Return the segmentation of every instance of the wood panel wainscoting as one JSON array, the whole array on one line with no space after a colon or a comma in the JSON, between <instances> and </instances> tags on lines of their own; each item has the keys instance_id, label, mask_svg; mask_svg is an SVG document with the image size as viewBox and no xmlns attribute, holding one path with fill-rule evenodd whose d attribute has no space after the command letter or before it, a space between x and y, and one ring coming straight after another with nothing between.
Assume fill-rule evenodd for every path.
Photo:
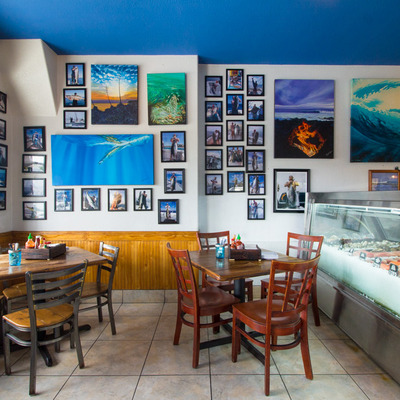
<instances>
[{"instance_id":1,"label":"wood panel wainscoting","mask_svg":"<svg viewBox=\"0 0 400 400\"><path fill-rule=\"evenodd\" d=\"M165 243L170 242L173 248L180 249L197 250L198 248L195 231L146 232L132 231L126 232L68 231L28 232L14 231L0 234L0 244L1 248L8 247L8 243L15 242L19 243L21 247L25 244L28 234L32 232L32 236L41 235L53 243L64 243L68 246L73 246L82 248L95 253L99 252L99 245L101 241L120 248L119 258L115 275L113 289L120 290L127 290L176 289L176 280L171 261ZM95 281L95 268L88 268L86 279L90 281Z\"/></svg>"}]
</instances>

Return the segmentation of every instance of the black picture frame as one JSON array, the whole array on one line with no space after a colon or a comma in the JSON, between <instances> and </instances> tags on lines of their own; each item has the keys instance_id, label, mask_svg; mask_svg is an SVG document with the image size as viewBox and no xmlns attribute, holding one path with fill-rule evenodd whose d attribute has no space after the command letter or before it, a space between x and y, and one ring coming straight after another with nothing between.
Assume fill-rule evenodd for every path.
<instances>
[{"instance_id":1,"label":"black picture frame","mask_svg":"<svg viewBox=\"0 0 400 400\"><path fill-rule=\"evenodd\" d=\"M226 94L226 115L229 116L243 116L244 114L244 98L243 94Z\"/></svg>"},{"instance_id":2,"label":"black picture frame","mask_svg":"<svg viewBox=\"0 0 400 400\"><path fill-rule=\"evenodd\" d=\"M265 130L265 129L264 125L247 124L247 145L250 146L264 146Z\"/></svg>"},{"instance_id":3,"label":"black picture frame","mask_svg":"<svg viewBox=\"0 0 400 400\"><path fill-rule=\"evenodd\" d=\"M23 154L22 157L22 173L33 173L42 174L46 173L47 165L47 156L43 154Z\"/></svg>"},{"instance_id":4,"label":"black picture frame","mask_svg":"<svg viewBox=\"0 0 400 400\"><path fill-rule=\"evenodd\" d=\"M250 172L257 173L265 172L265 150L251 149L247 149L246 152L246 172Z\"/></svg>"},{"instance_id":5,"label":"black picture frame","mask_svg":"<svg viewBox=\"0 0 400 400\"><path fill-rule=\"evenodd\" d=\"M33 152L46 151L46 130L45 126L28 126L23 128L24 132L24 152Z\"/></svg>"},{"instance_id":6,"label":"black picture frame","mask_svg":"<svg viewBox=\"0 0 400 400\"><path fill-rule=\"evenodd\" d=\"M70 188L66 189L54 189L54 211L57 212L73 212L74 210L74 190L73 188Z\"/></svg>"},{"instance_id":7,"label":"black picture frame","mask_svg":"<svg viewBox=\"0 0 400 400\"><path fill-rule=\"evenodd\" d=\"M265 104L264 100L260 100L259 99L255 100L247 100L247 121L264 121L265 117L265 108L264 104Z\"/></svg>"},{"instance_id":8,"label":"black picture frame","mask_svg":"<svg viewBox=\"0 0 400 400\"><path fill-rule=\"evenodd\" d=\"M223 168L223 153L222 149L206 149L205 152L205 170L222 170Z\"/></svg>"},{"instance_id":9,"label":"black picture frame","mask_svg":"<svg viewBox=\"0 0 400 400\"><path fill-rule=\"evenodd\" d=\"M247 95L250 96L264 96L265 78L266 77L262 74L250 74L252 75L247 75Z\"/></svg>"},{"instance_id":10,"label":"black picture frame","mask_svg":"<svg viewBox=\"0 0 400 400\"><path fill-rule=\"evenodd\" d=\"M227 146L227 167L244 167L244 146Z\"/></svg>"},{"instance_id":11,"label":"black picture frame","mask_svg":"<svg viewBox=\"0 0 400 400\"><path fill-rule=\"evenodd\" d=\"M0 119L0 139L2 140L6 140L6 125L7 121L2 119Z\"/></svg>"},{"instance_id":12,"label":"black picture frame","mask_svg":"<svg viewBox=\"0 0 400 400\"><path fill-rule=\"evenodd\" d=\"M47 202L45 201L24 201L22 205L23 216L23 220L46 220L47 218Z\"/></svg>"},{"instance_id":13,"label":"black picture frame","mask_svg":"<svg viewBox=\"0 0 400 400\"><path fill-rule=\"evenodd\" d=\"M223 195L223 174L221 173L217 173L213 174L205 174L205 195Z\"/></svg>"},{"instance_id":14,"label":"black picture frame","mask_svg":"<svg viewBox=\"0 0 400 400\"><path fill-rule=\"evenodd\" d=\"M150 188L135 188L133 189L134 195L134 211L152 211L153 209L153 190Z\"/></svg>"},{"instance_id":15,"label":"black picture frame","mask_svg":"<svg viewBox=\"0 0 400 400\"><path fill-rule=\"evenodd\" d=\"M5 113L7 112L7 94L4 94L6 93L0 91L0 112Z\"/></svg>"},{"instance_id":16,"label":"black picture frame","mask_svg":"<svg viewBox=\"0 0 400 400\"><path fill-rule=\"evenodd\" d=\"M248 174L248 195L265 195L266 193L266 180L265 182L266 175L264 174L260 174L257 173L253 174Z\"/></svg>"},{"instance_id":17,"label":"black picture frame","mask_svg":"<svg viewBox=\"0 0 400 400\"><path fill-rule=\"evenodd\" d=\"M226 123L226 141L229 142L244 141L244 121L242 120L227 120Z\"/></svg>"},{"instance_id":18,"label":"black picture frame","mask_svg":"<svg viewBox=\"0 0 400 400\"><path fill-rule=\"evenodd\" d=\"M265 220L265 199L263 198L252 198L247 200L247 219L250 220Z\"/></svg>"},{"instance_id":19,"label":"black picture frame","mask_svg":"<svg viewBox=\"0 0 400 400\"><path fill-rule=\"evenodd\" d=\"M226 90L243 90L243 77L244 77L243 73L243 69L226 69Z\"/></svg>"},{"instance_id":20,"label":"black picture frame","mask_svg":"<svg viewBox=\"0 0 400 400\"><path fill-rule=\"evenodd\" d=\"M0 188L6 188L7 186L7 169L5 168L0 167Z\"/></svg>"},{"instance_id":21,"label":"black picture frame","mask_svg":"<svg viewBox=\"0 0 400 400\"><path fill-rule=\"evenodd\" d=\"M186 162L186 136L185 131L161 131L160 135L161 155L161 162Z\"/></svg>"},{"instance_id":22,"label":"black picture frame","mask_svg":"<svg viewBox=\"0 0 400 400\"><path fill-rule=\"evenodd\" d=\"M127 189L123 188L111 188L113 189L108 189L108 211L111 212L118 212L127 211Z\"/></svg>"},{"instance_id":23,"label":"black picture frame","mask_svg":"<svg viewBox=\"0 0 400 400\"><path fill-rule=\"evenodd\" d=\"M63 127L65 129L86 129L87 127L87 111L85 110L64 110Z\"/></svg>"},{"instance_id":24,"label":"black picture frame","mask_svg":"<svg viewBox=\"0 0 400 400\"><path fill-rule=\"evenodd\" d=\"M86 107L87 105L87 95L86 88L75 88L73 89L63 89L63 106L66 108L73 108Z\"/></svg>"},{"instance_id":25,"label":"black picture frame","mask_svg":"<svg viewBox=\"0 0 400 400\"><path fill-rule=\"evenodd\" d=\"M223 144L223 125L205 125L205 146L222 146Z\"/></svg>"},{"instance_id":26,"label":"black picture frame","mask_svg":"<svg viewBox=\"0 0 400 400\"><path fill-rule=\"evenodd\" d=\"M185 169L164 169L164 193L185 193Z\"/></svg>"},{"instance_id":27,"label":"black picture frame","mask_svg":"<svg viewBox=\"0 0 400 400\"><path fill-rule=\"evenodd\" d=\"M66 63L66 86L72 87L73 86L85 86L85 64L83 63ZM77 70L73 68L76 66Z\"/></svg>"},{"instance_id":28,"label":"black picture frame","mask_svg":"<svg viewBox=\"0 0 400 400\"><path fill-rule=\"evenodd\" d=\"M6 210L6 202L7 204L6 193L7 195L6 191L0 191L0 211L2 211Z\"/></svg>"},{"instance_id":29,"label":"black picture frame","mask_svg":"<svg viewBox=\"0 0 400 400\"><path fill-rule=\"evenodd\" d=\"M208 124L208 122L219 123L223 121L223 102L221 101L205 101L205 120Z\"/></svg>"},{"instance_id":30,"label":"black picture frame","mask_svg":"<svg viewBox=\"0 0 400 400\"><path fill-rule=\"evenodd\" d=\"M158 224L179 224L179 199L158 199Z\"/></svg>"},{"instance_id":31,"label":"black picture frame","mask_svg":"<svg viewBox=\"0 0 400 400\"><path fill-rule=\"evenodd\" d=\"M23 178L22 181L22 197L46 197L46 178Z\"/></svg>"},{"instance_id":32,"label":"black picture frame","mask_svg":"<svg viewBox=\"0 0 400 400\"><path fill-rule=\"evenodd\" d=\"M221 76L205 76L205 97L222 97L222 93L223 77Z\"/></svg>"},{"instance_id":33,"label":"black picture frame","mask_svg":"<svg viewBox=\"0 0 400 400\"><path fill-rule=\"evenodd\" d=\"M0 167L7 167L8 165L8 145L6 145L0 144Z\"/></svg>"},{"instance_id":34,"label":"black picture frame","mask_svg":"<svg viewBox=\"0 0 400 400\"><path fill-rule=\"evenodd\" d=\"M101 193L100 188L81 188L81 210L84 211L100 211L101 209Z\"/></svg>"},{"instance_id":35,"label":"black picture frame","mask_svg":"<svg viewBox=\"0 0 400 400\"><path fill-rule=\"evenodd\" d=\"M230 193L238 193L245 192L245 172L243 171L227 171L227 192Z\"/></svg>"}]
</instances>

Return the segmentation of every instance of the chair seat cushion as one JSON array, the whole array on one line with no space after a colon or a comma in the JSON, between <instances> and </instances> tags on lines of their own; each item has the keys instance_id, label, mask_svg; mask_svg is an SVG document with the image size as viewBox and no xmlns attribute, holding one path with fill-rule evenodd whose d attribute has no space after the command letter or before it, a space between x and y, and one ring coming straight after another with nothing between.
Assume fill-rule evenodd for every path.
<instances>
[{"instance_id":1,"label":"chair seat cushion","mask_svg":"<svg viewBox=\"0 0 400 400\"><path fill-rule=\"evenodd\" d=\"M108 284L104 283L89 282L85 282L83 288L81 297L83 298L94 297L100 295L98 294L106 293L108 289Z\"/></svg>"}]
</instances>

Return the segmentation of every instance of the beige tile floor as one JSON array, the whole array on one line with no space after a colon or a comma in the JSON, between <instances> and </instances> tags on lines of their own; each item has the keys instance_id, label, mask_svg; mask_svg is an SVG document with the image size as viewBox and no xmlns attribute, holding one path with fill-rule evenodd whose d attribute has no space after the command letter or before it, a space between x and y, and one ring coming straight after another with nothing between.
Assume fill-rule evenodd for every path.
<instances>
[{"instance_id":1,"label":"beige tile floor","mask_svg":"<svg viewBox=\"0 0 400 400\"><path fill-rule=\"evenodd\" d=\"M187 326L183 328L180 345L174 347L172 343L175 320L176 304L172 302L150 303L149 298L139 297L128 303L124 302L115 304L117 335L112 336L107 316L103 323L98 323L95 312L81 313L80 323L91 323L92 329L80 335L85 356L85 369L78 369L75 350L69 350L69 343L63 343L60 353L55 353L50 349L55 359L54 367L46 367L40 356L38 364L37 392L41 399L130 400L175 400L184 399L203 400L265 399L263 392L263 365L244 349L234 365L230 359L230 344L200 351L200 366L196 369L191 369L192 345L192 331ZM400 387L374 363L339 329L323 314L321 327L316 327L310 321L310 350L314 373L314 378L311 382L304 377L299 348L272 353L271 382L271 399L288 400L324 400L361 400L400 399ZM12 376L4 376L4 365L0 362L0 399L28 399L29 363L29 350L13 352ZM202 339L216 337L210 331L203 330ZM168 296L160 295L158 299L172 301Z\"/></svg>"}]
</instances>

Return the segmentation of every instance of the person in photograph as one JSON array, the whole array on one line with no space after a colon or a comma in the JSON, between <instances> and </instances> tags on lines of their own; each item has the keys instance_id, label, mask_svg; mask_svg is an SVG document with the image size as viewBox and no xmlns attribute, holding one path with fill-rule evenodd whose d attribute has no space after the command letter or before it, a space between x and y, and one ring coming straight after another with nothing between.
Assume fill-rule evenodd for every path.
<instances>
[{"instance_id":1,"label":"person in photograph","mask_svg":"<svg viewBox=\"0 0 400 400\"><path fill-rule=\"evenodd\" d=\"M176 134L174 134L170 141L171 141L171 148L170 161L173 161L177 159L178 151L178 145L179 139Z\"/></svg>"},{"instance_id":2,"label":"person in photograph","mask_svg":"<svg viewBox=\"0 0 400 400\"><path fill-rule=\"evenodd\" d=\"M6 98L4 94L0 93L0 112L1 110L4 114L6 110Z\"/></svg>"},{"instance_id":3,"label":"person in photograph","mask_svg":"<svg viewBox=\"0 0 400 400\"><path fill-rule=\"evenodd\" d=\"M213 140L213 144L216 145L221 144L220 139L221 135L219 130L217 129L216 128L213 132L212 136Z\"/></svg>"},{"instance_id":4,"label":"person in photograph","mask_svg":"<svg viewBox=\"0 0 400 400\"><path fill-rule=\"evenodd\" d=\"M219 122L221 121L221 117L218 110L218 106L214 103L211 107L211 114L210 121L214 121Z\"/></svg>"},{"instance_id":5,"label":"person in photograph","mask_svg":"<svg viewBox=\"0 0 400 400\"><path fill-rule=\"evenodd\" d=\"M253 77L252 79L252 83L253 89L252 93L255 95L257 94L257 88L258 84L256 80Z\"/></svg>"},{"instance_id":6,"label":"person in photograph","mask_svg":"<svg viewBox=\"0 0 400 400\"><path fill-rule=\"evenodd\" d=\"M7 162L5 155L5 149L1 147L0 148L0 166L6 166L6 160Z\"/></svg>"},{"instance_id":7,"label":"person in photograph","mask_svg":"<svg viewBox=\"0 0 400 400\"><path fill-rule=\"evenodd\" d=\"M232 108L232 114L236 115L237 114L239 113L238 107L239 109L239 105L241 102L241 98L240 100L239 96L232 96L231 104Z\"/></svg>"},{"instance_id":8,"label":"person in photograph","mask_svg":"<svg viewBox=\"0 0 400 400\"><path fill-rule=\"evenodd\" d=\"M258 157L256 152L253 152L252 164L252 168L255 172L258 168Z\"/></svg>"},{"instance_id":9,"label":"person in photograph","mask_svg":"<svg viewBox=\"0 0 400 400\"><path fill-rule=\"evenodd\" d=\"M170 180L170 189L171 191L175 191L176 189L176 181L177 181L175 173L172 173Z\"/></svg>"},{"instance_id":10,"label":"person in photograph","mask_svg":"<svg viewBox=\"0 0 400 400\"><path fill-rule=\"evenodd\" d=\"M288 181L287 181L284 186L287 187L287 195L288 207L294 209L292 208L296 208L297 204L297 193L296 189L299 185L300 186L299 182L295 181L294 177L291 174Z\"/></svg>"},{"instance_id":11,"label":"person in photograph","mask_svg":"<svg viewBox=\"0 0 400 400\"><path fill-rule=\"evenodd\" d=\"M258 205L257 201L253 200L251 207L252 217L253 219L257 219L258 215Z\"/></svg>"},{"instance_id":12,"label":"person in photograph","mask_svg":"<svg viewBox=\"0 0 400 400\"><path fill-rule=\"evenodd\" d=\"M147 195L146 191L143 191L141 195L140 209L144 209L147 210Z\"/></svg>"},{"instance_id":13,"label":"person in photograph","mask_svg":"<svg viewBox=\"0 0 400 400\"><path fill-rule=\"evenodd\" d=\"M120 192L116 191L114 194L112 202L110 209L113 210L118 210L119 207L122 200L122 194Z\"/></svg>"},{"instance_id":14,"label":"person in photograph","mask_svg":"<svg viewBox=\"0 0 400 400\"><path fill-rule=\"evenodd\" d=\"M260 188L259 177L256 175L253 180L252 185L252 191L250 191L254 194L259 194L260 192Z\"/></svg>"},{"instance_id":15,"label":"person in photograph","mask_svg":"<svg viewBox=\"0 0 400 400\"><path fill-rule=\"evenodd\" d=\"M217 177L213 177L215 178L211 180L212 188L212 194L216 194L217 192L217 184L218 182Z\"/></svg>"},{"instance_id":16,"label":"person in photograph","mask_svg":"<svg viewBox=\"0 0 400 400\"><path fill-rule=\"evenodd\" d=\"M165 210L165 215L166 220L169 220L171 218L171 214L170 207L169 203L166 203Z\"/></svg>"},{"instance_id":17,"label":"person in photograph","mask_svg":"<svg viewBox=\"0 0 400 400\"><path fill-rule=\"evenodd\" d=\"M218 78L217 80L210 82L209 86L210 88L211 94L216 96L221 94L221 86L220 81Z\"/></svg>"},{"instance_id":18,"label":"person in photograph","mask_svg":"<svg viewBox=\"0 0 400 400\"><path fill-rule=\"evenodd\" d=\"M258 141L259 134L257 129L254 129L253 134L253 142L252 140L253 145L256 145Z\"/></svg>"},{"instance_id":19,"label":"person in photograph","mask_svg":"<svg viewBox=\"0 0 400 400\"><path fill-rule=\"evenodd\" d=\"M250 110L251 115L253 120L257 120L258 118L259 113L260 109L259 106L258 108L255 102Z\"/></svg>"},{"instance_id":20,"label":"person in photograph","mask_svg":"<svg viewBox=\"0 0 400 400\"><path fill-rule=\"evenodd\" d=\"M71 73L71 83L74 84L78 84L79 78L79 70L77 66L75 64L72 68Z\"/></svg>"}]
</instances>

